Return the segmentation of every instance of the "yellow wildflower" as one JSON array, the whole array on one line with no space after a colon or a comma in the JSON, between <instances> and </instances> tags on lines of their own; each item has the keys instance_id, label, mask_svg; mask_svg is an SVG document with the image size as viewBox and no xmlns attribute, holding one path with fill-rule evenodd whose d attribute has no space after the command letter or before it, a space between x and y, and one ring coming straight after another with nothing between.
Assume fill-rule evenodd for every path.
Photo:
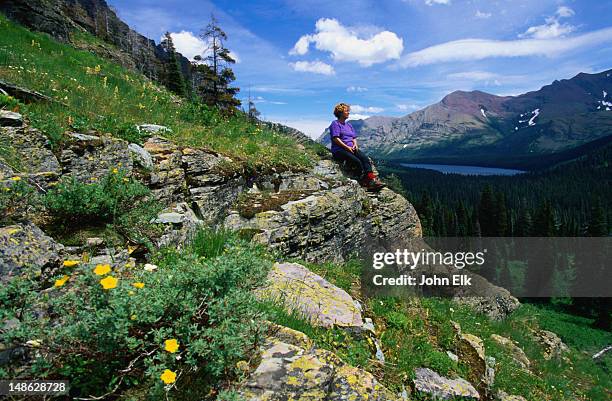
<instances>
[{"instance_id":1,"label":"yellow wildflower","mask_svg":"<svg viewBox=\"0 0 612 401\"><path fill-rule=\"evenodd\" d=\"M169 340L165 340L165 350L171 353L174 353L178 351L179 345L177 340L175 339L167 339Z\"/></svg>"},{"instance_id":2,"label":"yellow wildflower","mask_svg":"<svg viewBox=\"0 0 612 401\"><path fill-rule=\"evenodd\" d=\"M134 282L136 283L131 284L135 287L139 289L140 289L144 288L145 284L142 282Z\"/></svg>"},{"instance_id":3,"label":"yellow wildflower","mask_svg":"<svg viewBox=\"0 0 612 401\"><path fill-rule=\"evenodd\" d=\"M77 260L66 260L63 262L63 266L66 267L73 267L79 264L81 262Z\"/></svg>"},{"instance_id":4,"label":"yellow wildflower","mask_svg":"<svg viewBox=\"0 0 612 401\"><path fill-rule=\"evenodd\" d=\"M168 369L166 369L162 374L160 377L162 381L166 384L170 384L175 382L176 380L176 373Z\"/></svg>"},{"instance_id":5,"label":"yellow wildflower","mask_svg":"<svg viewBox=\"0 0 612 401\"><path fill-rule=\"evenodd\" d=\"M60 287L61 287L68 281L69 277L68 275L64 275L62 278L55 280L55 282L54 286L59 288Z\"/></svg>"},{"instance_id":6,"label":"yellow wildflower","mask_svg":"<svg viewBox=\"0 0 612 401\"><path fill-rule=\"evenodd\" d=\"M118 279L111 276L107 276L106 278L100 280L100 283L104 289L108 290L116 287L118 282Z\"/></svg>"},{"instance_id":7,"label":"yellow wildflower","mask_svg":"<svg viewBox=\"0 0 612 401\"><path fill-rule=\"evenodd\" d=\"M137 319L137 315L131 315L130 318L132 320L136 320Z\"/></svg>"},{"instance_id":8,"label":"yellow wildflower","mask_svg":"<svg viewBox=\"0 0 612 401\"><path fill-rule=\"evenodd\" d=\"M135 295L135 292L130 290L129 292L128 290L128 295L131 296Z\"/></svg>"},{"instance_id":9,"label":"yellow wildflower","mask_svg":"<svg viewBox=\"0 0 612 401\"><path fill-rule=\"evenodd\" d=\"M118 173L118 169L117 168L113 168L112 172L113 174L117 174Z\"/></svg>"},{"instance_id":10,"label":"yellow wildflower","mask_svg":"<svg viewBox=\"0 0 612 401\"><path fill-rule=\"evenodd\" d=\"M21 177L17 176L13 176L15 177L11 177L12 182L13 181L17 181L21 180Z\"/></svg>"},{"instance_id":11,"label":"yellow wildflower","mask_svg":"<svg viewBox=\"0 0 612 401\"><path fill-rule=\"evenodd\" d=\"M95 266L94 273L97 275L103 275L108 274L111 270L111 268L109 264L99 264Z\"/></svg>"}]
</instances>

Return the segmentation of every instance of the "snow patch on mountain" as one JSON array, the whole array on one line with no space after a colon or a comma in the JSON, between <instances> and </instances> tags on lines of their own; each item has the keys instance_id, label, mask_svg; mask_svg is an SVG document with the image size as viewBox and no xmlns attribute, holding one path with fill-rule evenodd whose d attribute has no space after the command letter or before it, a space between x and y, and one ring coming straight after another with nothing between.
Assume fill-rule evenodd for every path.
<instances>
[{"instance_id":1,"label":"snow patch on mountain","mask_svg":"<svg viewBox=\"0 0 612 401\"><path fill-rule=\"evenodd\" d=\"M540 109L538 108L532 112L533 115L528 122L528 125L531 126L535 125L535 123L534 121L537 116L538 118L539 112L540 114Z\"/></svg>"}]
</instances>

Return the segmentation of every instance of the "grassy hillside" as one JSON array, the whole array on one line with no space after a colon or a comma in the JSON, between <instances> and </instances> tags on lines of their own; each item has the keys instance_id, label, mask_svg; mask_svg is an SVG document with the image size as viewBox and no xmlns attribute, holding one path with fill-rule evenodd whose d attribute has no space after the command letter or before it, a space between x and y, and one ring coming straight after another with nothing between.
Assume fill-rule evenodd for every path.
<instances>
[{"instance_id":1,"label":"grassy hillside","mask_svg":"<svg viewBox=\"0 0 612 401\"><path fill-rule=\"evenodd\" d=\"M124 68L92 53L59 43L45 34L34 33L13 23L0 14L0 79L48 95L59 103L37 103L19 107L20 111L28 117L32 125L44 131L56 146L61 146L63 133L67 131L83 132L91 129L109 133L136 143L145 139L135 130L135 125L144 123L164 125L172 129L173 133L166 135L181 145L202 146L224 154L244 163L246 167L258 170L273 168L306 168L316 159L316 149L298 147L294 140L262 126L252 124L242 115L228 117L204 106L176 97L164 88L137 73ZM86 34L80 34L75 37L81 47L86 43L88 48L101 48L95 44L100 41Z\"/></svg>"}]
</instances>

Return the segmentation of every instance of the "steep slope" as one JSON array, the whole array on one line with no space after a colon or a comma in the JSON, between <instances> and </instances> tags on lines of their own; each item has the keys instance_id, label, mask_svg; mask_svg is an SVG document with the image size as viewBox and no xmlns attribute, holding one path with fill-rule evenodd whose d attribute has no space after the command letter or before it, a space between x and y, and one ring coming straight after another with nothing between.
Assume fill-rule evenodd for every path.
<instances>
[{"instance_id":1,"label":"steep slope","mask_svg":"<svg viewBox=\"0 0 612 401\"><path fill-rule=\"evenodd\" d=\"M60 41L67 42L111 58L125 66L139 71L151 79L157 79L162 74L162 65L167 57L166 52L152 40L145 37L132 29L116 15L115 11L109 7L105 0L60 0L56 1L40 0L3 0L0 4L0 11L12 20L21 24L31 29L47 33ZM78 38L78 32L86 32L113 46L91 46L91 43L85 43ZM183 74L190 76L189 60L179 54L179 60Z\"/></svg>"}]
</instances>

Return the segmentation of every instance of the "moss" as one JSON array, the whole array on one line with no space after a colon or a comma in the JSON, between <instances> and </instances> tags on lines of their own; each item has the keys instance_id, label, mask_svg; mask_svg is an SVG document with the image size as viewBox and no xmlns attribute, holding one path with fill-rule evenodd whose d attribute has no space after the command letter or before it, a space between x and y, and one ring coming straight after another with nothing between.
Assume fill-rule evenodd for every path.
<instances>
[{"instance_id":1,"label":"moss","mask_svg":"<svg viewBox=\"0 0 612 401\"><path fill-rule=\"evenodd\" d=\"M284 190L276 193L266 192L251 194L247 194L239 198L237 208L240 216L247 218L253 218L256 214L267 211L282 211L281 206L289 202L302 199L317 191L309 190Z\"/></svg>"}]
</instances>

